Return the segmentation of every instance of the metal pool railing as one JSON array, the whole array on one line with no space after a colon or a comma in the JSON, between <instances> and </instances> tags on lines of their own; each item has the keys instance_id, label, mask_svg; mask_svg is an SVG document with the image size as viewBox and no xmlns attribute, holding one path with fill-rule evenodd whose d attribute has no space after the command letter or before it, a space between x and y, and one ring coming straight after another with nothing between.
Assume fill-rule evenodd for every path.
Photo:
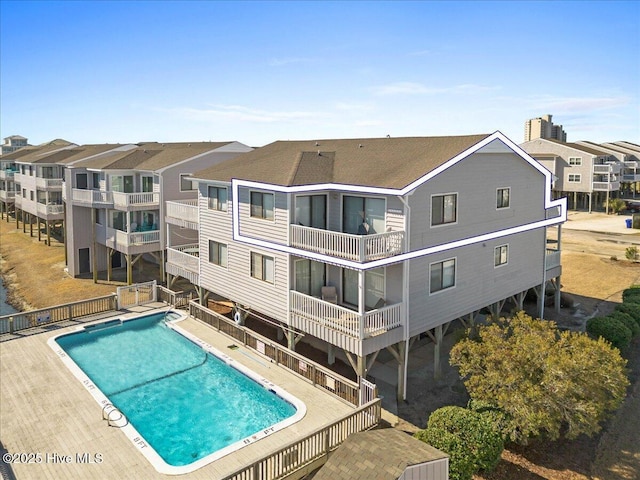
<instances>
[{"instance_id":1,"label":"metal pool railing","mask_svg":"<svg viewBox=\"0 0 640 480\"><path fill-rule=\"evenodd\" d=\"M60 305L54 306L48 308L11 314L0 317L0 334L13 333L22 330L60 322L73 320L88 316L117 310L117 295L109 295L101 297Z\"/></svg>"},{"instance_id":2,"label":"metal pool railing","mask_svg":"<svg viewBox=\"0 0 640 480\"><path fill-rule=\"evenodd\" d=\"M381 399L377 398L355 410L339 420L319 429L299 440L293 442L267 455L262 459L249 465L226 477L222 480L275 480L284 478L299 470L309 473L323 465L326 461L330 452L336 449L349 435L374 428L379 422L381 414Z\"/></svg>"},{"instance_id":3,"label":"metal pool railing","mask_svg":"<svg viewBox=\"0 0 640 480\"><path fill-rule=\"evenodd\" d=\"M270 359L313 384L313 385L326 391L355 406L359 406L368 401L377 397L377 386L369 382L354 382L319 364L247 328L235 324L232 320L205 307L192 300L189 304L189 312L191 316L201 321Z\"/></svg>"}]
</instances>

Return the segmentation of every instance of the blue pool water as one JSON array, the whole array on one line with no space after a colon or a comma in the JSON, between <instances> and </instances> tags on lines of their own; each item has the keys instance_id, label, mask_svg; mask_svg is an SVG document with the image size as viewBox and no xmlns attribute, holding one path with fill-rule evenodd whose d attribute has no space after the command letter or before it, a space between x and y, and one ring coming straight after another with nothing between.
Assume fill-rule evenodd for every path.
<instances>
[{"instance_id":1,"label":"blue pool water","mask_svg":"<svg viewBox=\"0 0 640 480\"><path fill-rule=\"evenodd\" d=\"M138 319L123 322L115 321L56 338L56 342L121 412L167 464L174 466L187 465L272 426L294 415L297 409L290 403L255 381L165 325L163 312Z\"/></svg>"}]
</instances>

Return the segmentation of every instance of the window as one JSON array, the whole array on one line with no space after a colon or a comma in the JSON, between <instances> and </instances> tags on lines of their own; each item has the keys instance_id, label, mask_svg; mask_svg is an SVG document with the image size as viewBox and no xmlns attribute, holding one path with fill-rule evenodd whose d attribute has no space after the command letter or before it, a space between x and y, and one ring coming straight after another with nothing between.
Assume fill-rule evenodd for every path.
<instances>
[{"instance_id":1,"label":"window","mask_svg":"<svg viewBox=\"0 0 640 480\"><path fill-rule=\"evenodd\" d=\"M580 183L581 181L581 174L569 174L568 177L568 182L573 183Z\"/></svg>"},{"instance_id":2,"label":"window","mask_svg":"<svg viewBox=\"0 0 640 480\"><path fill-rule=\"evenodd\" d=\"M100 187L100 174L97 172L93 172L92 175L92 181L93 189L99 189Z\"/></svg>"},{"instance_id":3,"label":"window","mask_svg":"<svg viewBox=\"0 0 640 480\"><path fill-rule=\"evenodd\" d=\"M501 188L497 189L497 208L499 209L504 208L508 208L510 204L510 188Z\"/></svg>"},{"instance_id":4,"label":"window","mask_svg":"<svg viewBox=\"0 0 640 480\"><path fill-rule=\"evenodd\" d=\"M274 258L251 252L251 276L257 279L274 284Z\"/></svg>"},{"instance_id":5,"label":"window","mask_svg":"<svg viewBox=\"0 0 640 480\"><path fill-rule=\"evenodd\" d=\"M343 200L343 232L352 234L363 235L378 233L383 233L385 230L385 198L378 198L345 196Z\"/></svg>"},{"instance_id":6,"label":"window","mask_svg":"<svg viewBox=\"0 0 640 480\"><path fill-rule=\"evenodd\" d=\"M326 229L326 195L300 195L295 198L295 220L298 225L321 229Z\"/></svg>"},{"instance_id":7,"label":"window","mask_svg":"<svg viewBox=\"0 0 640 480\"><path fill-rule=\"evenodd\" d=\"M153 192L153 177L151 176L144 176L141 178L142 182L142 192L148 193Z\"/></svg>"},{"instance_id":8,"label":"window","mask_svg":"<svg viewBox=\"0 0 640 480\"><path fill-rule=\"evenodd\" d=\"M77 174L76 175L76 188L79 189L87 189L88 185L87 184L87 174L85 173L79 173Z\"/></svg>"},{"instance_id":9,"label":"window","mask_svg":"<svg viewBox=\"0 0 640 480\"><path fill-rule=\"evenodd\" d=\"M385 269L382 267L377 269L369 270L365 272L365 310L370 310L376 308L379 303L385 298ZM358 281L359 271L348 269L343 269L343 302L350 305L358 306Z\"/></svg>"},{"instance_id":10,"label":"window","mask_svg":"<svg viewBox=\"0 0 640 480\"><path fill-rule=\"evenodd\" d=\"M227 187L220 187L208 186L208 205L209 209L221 211L227 211Z\"/></svg>"},{"instance_id":11,"label":"window","mask_svg":"<svg viewBox=\"0 0 640 480\"><path fill-rule=\"evenodd\" d=\"M311 260L295 260L295 288L297 292L300 292L310 296L321 297L322 293L322 287L326 284L325 279L325 264Z\"/></svg>"},{"instance_id":12,"label":"window","mask_svg":"<svg viewBox=\"0 0 640 480\"><path fill-rule=\"evenodd\" d=\"M34 191L30 191L30 200L33 201L34 201Z\"/></svg>"},{"instance_id":13,"label":"window","mask_svg":"<svg viewBox=\"0 0 640 480\"><path fill-rule=\"evenodd\" d=\"M190 174L180 174L180 191L190 191L195 190L194 183L193 181L187 179L192 175Z\"/></svg>"},{"instance_id":14,"label":"window","mask_svg":"<svg viewBox=\"0 0 640 480\"><path fill-rule=\"evenodd\" d=\"M274 195L270 193L255 192L251 192L250 197L251 206L250 207L250 213L251 217L260 218L268 220L274 220Z\"/></svg>"},{"instance_id":15,"label":"window","mask_svg":"<svg viewBox=\"0 0 640 480\"><path fill-rule=\"evenodd\" d=\"M113 175L115 176L111 176L110 182L111 186L111 190L115 192L130 193L134 193L134 181L133 176L128 175L122 176L117 176Z\"/></svg>"},{"instance_id":16,"label":"window","mask_svg":"<svg viewBox=\"0 0 640 480\"><path fill-rule=\"evenodd\" d=\"M455 223L457 220L457 194L436 195L432 196L432 214L431 225L433 226L451 223Z\"/></svg>"},{"instance_id":17,"label":"window","mask_svg":"<svg viewBox=\"0 0 640 480\"><path fill-rule=\"evenodd\" d=\"M104 219L104 210L98 209L94 209L95 213L95 223L98 225L103 225Z\"/></svg>"},{"instance_id":18,"label":"window","mask_svg":"<svg viewBox=\"0 0 640 480\"><path fill-rule=\"evenodd\" d=\"M456 263L455 259L450 259L442 262L434 263L430 265L430 293L434 293L455 286L455 275Z\"/></svg>"},{"instance_id":19,"label":"window","mask_svg":"<svg viewBox=\"0 0 640 480\"><path fill-rule=\"evenodd\" d=\"M497 267L508 263L508 245L502 245L494 248L494 266Z\"/></svg>"},{"instance_id":20,"label":"window","mask_svg":"<svg viewBox=\"0 0 640 480\"><path fill-rule=\"evenodd\" d=\"M227 268L227 245L222 243L217 242L209 239L209 262Z\"/></svg>"},{"instance_id":21,"label":"window","mask_svg":"<svg viewBox=\"0 0 640 480\"><path fill-rule=\"evenodd\" d=\"M580 157L569 157L569 165L572 166L581 166L582 164L582 158Z\"/></svg>"}]
</instances>

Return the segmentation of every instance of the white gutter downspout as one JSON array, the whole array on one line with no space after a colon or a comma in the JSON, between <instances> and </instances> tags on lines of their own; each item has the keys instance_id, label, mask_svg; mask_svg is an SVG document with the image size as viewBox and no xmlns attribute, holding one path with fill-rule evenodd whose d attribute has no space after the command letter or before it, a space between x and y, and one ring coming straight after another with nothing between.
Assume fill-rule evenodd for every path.
<instances>
[{"instance_id":1,"label":"white gutter downspout","mask_svg":"<svg viewBox=\"0 0 640 480\"><path fill-rule=\"evenodd\" d=\"M407 396L408 365L409 349L409 276L410 260L406 260L403 264L403 296L405 307L405 340L404 363L402 400L406 400ZM406 201L403 195L396 197L402 202L404 206L405 250L408 251L410 248L410 213L411 209L407 197ZM415 190L406 195L408 197L414 193Z\"/></svg>"}]
</instances>

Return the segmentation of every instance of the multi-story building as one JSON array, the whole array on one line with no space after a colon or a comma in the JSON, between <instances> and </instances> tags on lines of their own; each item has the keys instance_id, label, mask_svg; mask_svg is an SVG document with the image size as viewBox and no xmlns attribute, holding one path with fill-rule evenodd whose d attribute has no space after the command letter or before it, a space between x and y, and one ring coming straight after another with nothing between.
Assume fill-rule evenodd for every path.
<instances>
[{"instance_id":1,"label":"multi-story building","mask_svg":"<svg viewBox=\"0 0 640 480\"><path fill-rule=\"evenodd\" d=\"M189 234L167 229L164 220L165 201L196 199L195 185L187 178L197 171L252 149L238 142L173 143L165 144L152 142L129 145L93 146L101 151L86 152L83 158L66 159L61 162L66 171L64 189L66 202L67 242L67 262L69 273L74 276L92 272L95 280L99 271L107 271L107 278L111 278L112 268L126 267L128 284L133 282L133 265L145 256L160 266L160 277L164 279L165 249L169 240Z\"/></svg>"},{"instance_id":2,"label":"multi-story building","mask_svg":"<svg viewBox=\"0 0 640 480\"><path fill-rule=\"evenodd\" d=\"M587 142L569 143L540 138L520 144L524 150L537 160L554 174L553 193L554 198L567 197L569 208L576 209L587 209L591 212L593 208L605 210L609 198L617 196L621 186L620 177L624 164L605 148Z\"/></svg>"},{"instance_id":3,"label":"multi-story building","mask_svg":"<svg viewBox=\"0 0 640 480\"><path fill-rule=\"evenodd\" d=\"M17 135L12 135L4 138L4 144L1 145L0 155L4 155L12 153L24 147L28 146L28 139L24 137Z\"/></svg>"},{"instance_id":4,"label":"multi-story building","mask_svg":"<svg viewBox=\"0 0 640 480\"><path fill-rule=\"evenodd\" d=\"M563 129L562 125L554 125L552 121L552 115L543 115L545 116L527 120L525 123L525 142L538 138L547 139L554 139L562 142L566 142L567 136Z\"/></svg>"},{"instance_id":5,"label":"multi-story building","mask_svg":"<svg viewBox=\"0 0 640 480\"><path fill-rule=\"evenodd\" d=\"M365 376L381 350L388 349L398 362L398 396L406 396L407 354L414 340L426 332L438 350L449 323L457 319L473 320L481 309L488 308L496 315L509 298L520 309L529 290L537 292L541 316L548 280L556 282L555 302L559 308L560 262L560 224L566 220L566 200L550 198L552 174L501 133L455 137L389 138L276 142L192 175L198 186L198 205L184 205L183 226L199 232L198 243L170 258L175 270L191 271L200 289L227 298L236 305L235 320L242 323L246 311L280 325L292 349L301 337L326 351L330 364L340 350L360 378ZM554 248L549 248L546 231L557 226Z\"/></svg>"}]
</instances>

